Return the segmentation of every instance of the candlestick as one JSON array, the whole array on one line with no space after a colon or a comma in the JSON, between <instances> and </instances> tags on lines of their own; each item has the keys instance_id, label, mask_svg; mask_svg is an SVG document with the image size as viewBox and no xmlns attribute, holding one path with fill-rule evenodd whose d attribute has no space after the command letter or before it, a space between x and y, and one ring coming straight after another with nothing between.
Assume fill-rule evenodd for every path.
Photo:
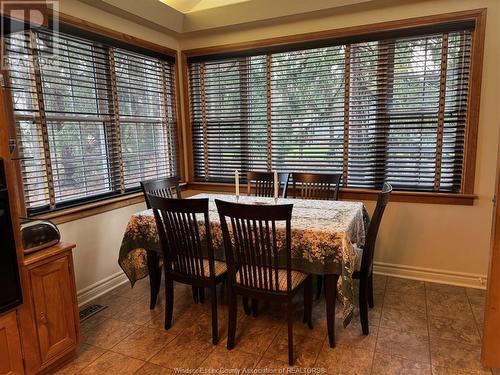
<instances>
[{"instance_id":1,"label":"candlestick","mask_svg":"<svg viewBox=\"0 0 500 375\"><path fill-rule=\"evenodd\" d=\"M239 197L239 171L237 170L235 170L235 184L236 194L237 200Z\"/></svg>"},{"instance_id":2,"label":"candlestick","mask_svg":"<svg viewBox=\"0 0 500 375\"><path fill-rule=\"evenodd\" d=\"M277 199L278 197L278 188L279 190L278 181L278 176L276 171L274 171L274 198Z\"/></svg>"}]
</instances>

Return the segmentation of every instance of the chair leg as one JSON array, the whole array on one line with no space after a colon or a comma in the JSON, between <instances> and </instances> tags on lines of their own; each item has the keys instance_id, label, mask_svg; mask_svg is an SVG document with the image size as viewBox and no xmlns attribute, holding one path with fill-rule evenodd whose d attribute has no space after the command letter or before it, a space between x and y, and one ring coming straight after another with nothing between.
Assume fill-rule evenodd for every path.
<instances>
[{"instance_id":1,"label":"chair leg","mask_svg":"<svg viewBox=\"0 0 500 375\"><path fill-rule=\"evenodd\" d=\"M369 335L368 308L368 284L367 280L361 279L359 288L359 302L360 318L362 327L362 331L364 335Z\"/></svg>"},{"instance_id":2,"label":"chair leg","mask_svg":"<svg viewBox=\"0 0 500 375\"><path fill-rule=\"evenodd\" d=\"M213 343L215 346L218 342L218 327L217 306L217 295L216 286L214 285L211 289L212 295L211 304L212 312L211 310L212 318L212 333Z\"/></svg>"},{"instance_id":3,"label":"chair leg","mask_svg":"<svg viewBox=\"0 0 500 375\"><path fill-rule=\"evenodd\" d=\"M338 275L329 274L324 276L325 282L325 289L327 320L328 339L330 347L333 348L335 347L335 305L337 293L337 287Z\"/></svg>"},{"instance_id":4,"label":"chair leg","mask_svg":"<svg viewBox=\"0 0 500 375\"><path fill-rule=\"evenodd\" d=\"M252 313L253 317L257 317L258 315L258 311L259 301L256 299L252 299L251 302Z\"/></svg>"},{"instance_id":5,"label":"chair leg","mask_svg":"<svg viewBox=\"0 0 500 375\"><path fill-rule=\"evenodd\" d=\"M231 289L230 285L228 288L228 328L227 349L229 350L233 349L235 345L236 326L237 320L237 297Z\"/></svg>"},{"instance_id":6,"label":"chair leg","mask_svg":"<svg viewBox=\"0 0 500 375\"><path fill-rule=\"evenodd\" d=\"M173 280L169 277L166 274L165 279L165 292L166 294L165 319L164 327L166 331L167 330L171 328L172 323L173 309L174 293Z\"/></svg>"},{"instance_id":7,"label":"chair leg","mask_svg":"<svg viewBox=\"0 0 500 375\"><path fill-rule=\"evenodd\" d=\"M199 302L203 304L205 300L205 289L203 287L199 287L198 289L199 297Z\"/></svg>"},{"instance_id":8,"label":"chair leg","mask_svg":"<svg viewBox=\"0 0 500 375\"><path fill-rule=\"evenodd\" d=\"M193 298L195 304L198 304L199 301L198 296L199 296L198 292L198 288L194 286L192 286L192 290Z\"/></svg>"},{"instance_id":9,"label":"chair leg","mask_svg":"<svg viewBox=\"0 0 500 375\"><path fill-rule=\"evenodd\" d=\"M292 302L290 299L287 304L287 310L288 332L288 352L289 366L293 366L294 361L293 350L294 350L293 345L293 307Z\"/></svg>"},{"instance_id":10,"label":"chair leg","mask_svg":"<svg viewBox=\"0 0 500 375\"><path fill-rule=\"evenodd\" d=\"M313 285L313 281L311 276L309 276L306 280L304 286L304 312L303 323L307 323L309 328L311 329L313 328L312 321L312 315Z\"/></svg>"},{"instance_id":11,"label":"chair leg","mask_svg":"<svg viewBox=\"0 0 500 375\"><path fill-rule=\"evenodd\" d=\"M323 276L319 275L317 275L316 278L317 282L317 286L316 299L320 299L322 290L323 282Z\"/></svg>"},{"instance_id":12,"label":"chair leg","mask_svg":"<svg viewBox=\"0 0 500 375\"><path fill-rule=\"evenodd\" d=\"M373 286L373 275L372 273L368 279L368 305L371 309L372 308L374 307L374 303Z\"/></svg>"},{"instance_id":13,"label":"chair leg","mask_svg":"<svg viewBox=\"0 0 500 375\"><path fill-rule=\"evenodd\" d=\"M244 297L242 298L244 311L246 315L250 315L251 313L251 311L249 303L248 297Z\"/></svg>"},{"instance_id":14,"label":"chair leg","mask_svg":"<svg viewBox=\"0 0 500 375\"><path fill-rule=\"evenodd\" d=\"M154 251L147 251L147 265L149 274L150 288L150 309L154 309L156 305L158 293L159 293L161 281L161 269L159 266L159 258L158 254Z\"/></svg>"}]
</instances>

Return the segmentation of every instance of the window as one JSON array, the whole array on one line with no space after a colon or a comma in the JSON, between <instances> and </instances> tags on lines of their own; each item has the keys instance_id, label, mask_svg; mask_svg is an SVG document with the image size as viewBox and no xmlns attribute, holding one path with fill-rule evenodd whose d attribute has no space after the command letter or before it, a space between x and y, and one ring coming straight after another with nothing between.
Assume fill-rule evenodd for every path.
<instances>
[{"instance_id":1,"label":"window","mask_svg":"<svg viewBox=\"0 0 500 375\"><path fill-rule=\"evenodd\" d=\"M194 179L201 182L233 182L235 170L276 170L284 172L301 171L343 174L343 187L373 189L380 188L385 180L399 190L431 192L462 193L468 120L469 89L474 21L464 21L437 25L348 37L343 40L333 39L274 46L202 56L188 56L191 119L193 146Z\"/></svg>"},{"instance_id":2,"label":"window","mask_svg":"<svg viewBox=\"0 0 500 375\"><path fill-rule=\"evenodd\" d=\"M10 87L13 97L18 147L23 159L21 166L25 203L29 215L137 191L141 180L177 175L176 123L174 89L174 59L167 56L157 56L153 53L98 42L103 37L87 38L63 32L56 35L44 29L14 34L5 40L5 51L9 61Z\"/></svg>"}]
</instances>

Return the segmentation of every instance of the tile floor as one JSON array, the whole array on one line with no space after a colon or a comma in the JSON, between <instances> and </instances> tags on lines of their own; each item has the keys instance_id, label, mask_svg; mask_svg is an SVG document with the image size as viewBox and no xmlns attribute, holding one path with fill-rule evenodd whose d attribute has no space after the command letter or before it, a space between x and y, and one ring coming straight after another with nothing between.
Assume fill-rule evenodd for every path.
<instances>
[{"instance_id":1,"label":"tile floor","mask_svg":"<svg viewBox=\"0 0 500 375\"><path fill-rule=\"evenodd\" d=\"M481 330L485 297L484 291L387 277L377 276L375 280L375 308L370 311L371 333L367 336L362 336L358 316L347 329L343 329L340 318L341 311L337 309L336 348L331 350L326 341L326 328L324 299L314 302L314 329L310 330L301 323L301 300L297 301L297 321L294 327L296 366L303 369L286 370L287 350L286 328L283 317L284 311L277 306L262 304L259 316L255 318L243 315L241 304L238 319L236 349L226 351L227 323L227 307L223 302L219 302L219 330L221 339L217 346L212 346L210 324L210 303L193 304L190 287L176 284L173 327L168 331L163 331L164 304L163 289L156 310L149 310L149 286L147 280L142 280L132 290L127 283L96 301L110 306L82 324L82 340L77 357L60 369L57 374L155 374L196 373L214 374L225 373L245 373L234 369L247 369L246 373L263 374L291 372L341 374L492 374L489 370L480 367Z\"/></svg>"}]
</instances>

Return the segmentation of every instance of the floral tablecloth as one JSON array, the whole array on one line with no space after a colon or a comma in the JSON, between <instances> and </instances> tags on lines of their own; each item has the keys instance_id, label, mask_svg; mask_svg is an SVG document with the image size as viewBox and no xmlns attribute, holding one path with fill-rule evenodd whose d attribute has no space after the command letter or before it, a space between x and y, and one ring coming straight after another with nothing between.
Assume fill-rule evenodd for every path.
<instances>
[{"instance_id":1,"label":"floral tablecloth","mask_svg":"<svg viewBox=\"0 0 500 375\"><path fill-rule=\"evenodd\" d=\"M359 247L364 245L366 229L369 219L363 204L358 202L308 200L279 198L277 204L293 204L292 221L292 269L319 275L339 274L339 295L344 305L343 318L346 326L352 318L354 304L352 276L357 259L353 244ZM151 209L133 214L129 221L123 238L118 261L132 284L148 275L146 250L161 252L154 216ZM229 195L199 194L190 198L209 198L209 215L216 258L224 259L223 245L219 219L214 199L236 202L236 197ZM240 196L238 202L248 204L276 204L275 199L249 196Z\"/></svg>"}]
</instances>

